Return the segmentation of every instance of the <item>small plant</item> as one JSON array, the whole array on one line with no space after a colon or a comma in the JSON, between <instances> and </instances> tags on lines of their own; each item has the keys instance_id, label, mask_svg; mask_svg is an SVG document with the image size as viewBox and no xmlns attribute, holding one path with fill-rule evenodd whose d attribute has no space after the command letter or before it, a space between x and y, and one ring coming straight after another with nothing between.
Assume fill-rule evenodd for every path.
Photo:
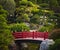
<instances>
[{"instance_id":1,"label":"small plant","mask_svg":"<svg viewBox=\"0 0 60 50\"><path fill-rule=\"evenodd\" d=\"M21 24L18 23L16 24L11 25L11 30L14 31L20 32L25 31L29 31L29 27L24 23L19 23Z\"/></svg>"}]
</instances>

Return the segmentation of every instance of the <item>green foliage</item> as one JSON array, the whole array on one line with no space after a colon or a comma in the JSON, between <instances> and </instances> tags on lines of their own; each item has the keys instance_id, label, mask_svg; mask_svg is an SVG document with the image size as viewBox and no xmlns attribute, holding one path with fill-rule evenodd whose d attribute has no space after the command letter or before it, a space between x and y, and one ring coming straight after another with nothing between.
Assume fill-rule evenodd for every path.
<instances>
[{"instance_id":1,"label":"green foliage","mask_svg":"<svg viewBox=\"0 0 60 50\"><path fill-rule=\"evenodd\" d=\"M60 48L60 39L58 39L56 40L54 45L50 46L49 50L59 50Z\"/></svg>"},{"instance_id":2,"label":"green foliage","mask_svg":"<svg viewBox=\"0 0 60 50\"><path fill-rule=\"evenodd\" d=\"M55 13L59 13L60 12L59 8L60 10L59 1L57 0L50 0L49 5L50 3L50 10L51 8L54 12L55 10Z\"/></svg>"},{"instance_id":3,"label":"green foliage","mask_svg":"<svg viewBox=\"0 0 60 50\"><path fill-rule=\"evenodd\" d=\"M22 0L23 1L19 1L19 6L22 5L22 6L26 5L27 6L31 6L31 7L35 5L30 1L26 1Z\"/></svg>"},{"instance_id":4,"label":"green foliage","mask_svg":"<svg viewBox=\"0 0 60 50\"><path fill-rule=\"evenodd\" d=\"M60 0L57 0L59 5L60 7Z\"/></svg>"},{"instance_id":5,"label":"green foliage","mask_svg":"<svg viewBox=\"0 0 60 50\"><path fill-rule=\"evenodd\" d=\"M56 29L52 31L49 37L50 38L56 40L56 39L60 39L60 29Z\"/></svg>"},{"instance_id":6,"label":"green foliage","mask_svg":"<svg viewBox=\"0 0 60 50\"><path fill-rule=\"evenodd\" d=\"M47 15L45 16L49 15L50 16L54 15L54 11L51 10L41 9L42 13L45 14Z\"/></svg>"},{"instance_id":7,"label":"green foliage","mask_svg":"<svg viewBox=\"0 0 60 50\"><path fill-rule=\"evenodd\" d=\"M23 22L29 22L30 21L30 17L29 19L28 14L22 14L22 16L17 17L16 21L20 23Z\"/></svg>"},{"instance_id":8,"label":"green foliage","mask_svg":"<svg viewBox=\"0 0 60 50\"><path fill-rule=\"evenodd\" d=\"M54 12L50 10L47 10L43 8L41 9L40 7L48 7L50 5L46 3L41 4L41 6L39 6L40 4L38 5L36 3L35 4L33 2L30 1L25 1L25 0L24 1L22 0L22 1L19 1L19 5L18 8L16 9L16 13L17 15L16 16L17 16L17 19L16 20L17 20L17 22L21 23L20 22L30 22L35 24L40 24L40 17L38 17L42 15L42 16L47 16L47 19L51 19L49 18L50 16L53 16ZM51 30L51 27L53 28L54 26L53 27L52 26L47 27L47 29L50 29L48 31ZM48 21L45 21L45 23L48 23ZM32 16L30 14L33 14ZM51 23L53 25L53 23ZM37 1L37 0L34 1ZM37 27L35 26L35 27ZM48 16L49 16L49 17ZM42 22L43 22L43 21Z\"/></svg>"},{"instance_id":9,"label":"green foliage","mask_svg":"<svg viewBox=\"0 0 60 50\"><path fill-rule=\"evenodd\" d=\"M30 23L30 29L32 30L40 28L39 27L39 25L35 23Z\"/></svg>"},{"instance_id":10,"label":"green foliage","mask_svg":"<svg viewBox=\"0 0 60 50\"><path fill-rule=\"evenodd\" d=\"M41 27L41 29L40 27L38 31L42 32L47 31L46 27Z\"/></svg>"},{"instance_id":11,"label":"green foliage","mask_svg":"<svg viewBox=\"0 0 60 50\"><path fill-rule=\"evenodd\" d=\"M13 14L15 10L15 4L14 0L0 0L0 5L2 5L4 9L5 9L10 13L8 14Z\"/></svg>"},{"instance_id":12,"label":"green foliage","mask_svg":"<svg viewBox=\"0 0 60 50\"><path fill-rule=\"evenodd\" d=\"M13 38L10 30L8 29L3 29L1 33L0 31L0 48L3 50L8 50L8 46L11 42L12 40L13 42ZM5 48L5 46L6 46L6 47Z\"/></svg>"},{"instance_id":13,"label":"green foliage","mask_svg":"<svg viewBox=\"0 0 60 50\"><path fill-rule=\"evenodd\" d=\"M44 32L48 31L49 32L53 30L54 26L54 24L48 25L50 24L47 24L43 26L38 29L38 31L42 32L46 31Z\"/></svg>"},{"instance_id":14,"label":"green foliage","mask_svg":"<svg viewBox=\"0 0 60 50\"><path fill-rule=\"evenodd\" d=\"M43 3L39 5L44 9L45 7L45 9L48 8L49 8L49 4L45 3Z\"/></svg>"},{"instance_id":15,"label":"green foliage","mask_svg":"<svg viewBox=\"0 0 60 50\"><path fill-rule=\"evenodd\" d=\"M19 23L21 24L18 23L16 24L11 25L11 31L15 31L20 32L25 31L29 31L29 27L24 23Z\"/></svg>"},{"instance_id":16,"label":"green foliage","mask_svg":"<svg viewBox=\"0 0 60 50\"><path fill-rule=\"evenodd\" d=\"M1 11L2 7L0 4L0 9Z\"/></svg>"},{"instance_id":17,"label":"green foliage","mask_svg":"<svg viewBox=\"0 0 60 50\"><path fill-rule=\"evenodd\" d=\"M28 30L31 28L32 29L38 29L38 27L40 32L48 31L49 33L52 29L53 30L54 27L56 22L54 21L50 21L50 19L54 19L58 18L58 22L57 20L58 24L56 27L59 26L60 28L60 17L59 19L60 15L59 17L54 16L54 11L50 9L55 9L56 11L55 7L56 8L60 6L60 1L58 0L48 0L50 1L46 0L0 0L0 48L4 48L4 49L1 50L6 50L8 49L5 49L5 45L6 47L12 40L12 39L11 31L17 31L19 32L20 31L30 31ZM7 22L6 18L8 17L6 16L12 14L13 15L14 13L14 17L11 17L12 19L12 21L15 21L19 23L12 24L8 26L6 22ZM51 36L49 37L55 40L56 39L60 39L59 35L60 37L60 32L58 31L54 31L56 32L52 32ZM40 20L40 16L47 16L47 21L44 21L44 18L43 21L41 21ZM39 29L40 24L40 22L43 22L41 23L45 22L44 26L41 27ZM29 22L30 23L30 28L28 26L24 23L21 22ZM9 18L8 16L9 19L8 20L10 19L11 21L10 16ZM34 48L33 46L32 49ZM10 28L11 30L10 32Z\"/></svg>"},{"instance_id":18,"label":"green foliage","mask_svg":"<svg viewBox=\"0 0 60 50\"><path fill-rule=\"evenodd\" d=\"M15 11L16 15L16 18L17 16L16 21L20 23L23 22L30 22L30 20L31 14L36 13L40 12L39 11L38 7L40 7L36 4L34 4L30 1L25 1L21 0L23 1L19 1L19 5L17 9L16 7L16 13Z\"/></svg>"},{"instance_id":19,"label":"green foliage","mask_svg":"<svg viewBox=\"0 0 60 50\"><path fill-rule=\"evenodd\" d=\"M0 46L3 45L9 45L10 44L12 39L13 39L12 36L11 31L8 29L4 29L2 34L0 31L0 36L1 34L0 39Z\"/></svg>"},{"instance_id":20,"label":"green foliage","mask_svg":"<svg viewBox=\"0 0 60 50\"><path fill-rule=\"evenodd\" d=\"M42 0L37 0L37 4L41 4L42 2Z\"/></svg>"},{"instance_id":21,"label":"green foliage","mask_svg":"<svg viewBox=\"0 0 60 50\"><path fill-rule=\"evenodd\" d=\"M57 25L54 27L59 28L60 28L60 13L58 13L55 18L58 20L56 21Z\"/></svg>"},{"instance_id":22,"label":"green foliage","mask_svg":"<svg viewBox=\"0 0 60 50\"><path fill-rule=\"evenodd\" d=\"M0 14L0 32L4 30L6 27L6 19L2 16Z\"/></svg>"},{"instance_id":23,"label":"green foliage","mask_svg":"<svg viewBox=\"0 0 60 50\"><path fill-rule=\"evenodd\" d=\"M9 29L5 29L7 28L7 25L5 21L7 20L3 19L5 18L0 16L1 21L0 19L1 23L0 21L0 48L4 48L1 50L4 50L5 46L8 46L11 42L13 38L12 37L11 31Z\"/></svg>"},{"instance_id":24,"label":"green foliage","mask_svg":"<svg viewBox=\"0 0 60 50\"><path fill-rule=\"evenodd\" d=\"M28 6L32 6L31 7L35 5L31 2L29 0L28 2Z\"/></svg>"},{"instance_id":25,"label":"green foliage","mask_svg":"<svg viewBox=\"0 0 60 50\"><path fill-rule=\"evenodd\" d=\"M37 7L33 7L32 10L33 13L38 12L39 12L39 8L38 10Z\"/></svg>"},{"instance_id":26,"label":"green foliage","mask_svg":"<svg viewBox=\"0 0 60 50\"><path fill-rule=\"evenodd\" d=\"M0 10L0 32L1 30L6 28L6 21L7 23L6 18L8 14L8 12L2 8L1 4L0 7L1 7Z\"/></svg>"},{"instance_id":27,"label":"green foliage","mask_svg":"<svg viewBox=\"0 0 60 50\"><path fill-rule=\"evenodd\" d=\"M28 0L36 4L36 1L38 0Z\"/></svg>"},{"instance_id":28,"label":"green foliage","mask_svg":"<svg viewBox=\"0 0 60 50\"><path fill-rule=\"evenodd\" d=\"M4 17L7 17L8 13L6 10L5 11L1 5L0 6L0 15Z\"/></svg>"},{"instance_id":29,"label":"green foliage","mask_svg":"<svg viewBox=\"0 0 60 50\"><path fill-rule=\"evenodd\" d=\"M28 1L26 0L21 0L24 1Z\"/></svg>"},{"instance_id":30,"label":"green foliage","mask_svg":"<svg viewBox=\"0 0 60 50\"><path fill-rule=\"evenodd\" d=\"M12 35L11 32L7 27L7 23L5 22L7 22L6 18L8 14L7 11L2 8L2 5L0 8L0 48L3 50L8 50L8 47L7 47L10 43L12 39Z\"/></svg>"},{"instance_id":31,"label":"green foliage","mask_svg":"<svg viewBox=\"0 0 60 50\"><path fill-rule=\"evenodd\" d=\"M23 15L25 20L28 21L30 21L30 17L29 19L28 14L25 14Z\"/></svg>"},{"instance_id":32,"label":"green foliage","mask_svg":"<svg viewBox=\"0 0 60 50\"><path fill-rule=\"evenodd\" d=\"M24 0L20 1L19 0L19 5L26 5L27 3L27 1L22 1Z\"/></svg>"},{"instance_id":33,"label":"green foliage","mask_svg":"<svg viewBox=\"0 0 60 50\"><path fill-rule=\"evenodd\" d=\"M6 22L6 21L5 17L2 16L4 15L0 15L0 23Z\"/></svg>"},{"instance_id":34,"label":"green foliage","mask_svg":"<svg viewBox=\"0 0 60 50\"><path fill-rule=\"evenodd\" d=\"M40 23L40 19L38 14L35 14L32 18L31 16L31 21L30 19L31 23L33 23L39 24Z\"/></svg>"},{"instance_id":35,"label":"green foliage","mask_svg":"<svg viewBox=\"0 0 60 50\"><path fill-rule=\"evenodd\" d=\"M53 8L54 7L58 7L59 5L57 0L50 0L50 4L52 7Z\"/></svg>"}]
</instances>

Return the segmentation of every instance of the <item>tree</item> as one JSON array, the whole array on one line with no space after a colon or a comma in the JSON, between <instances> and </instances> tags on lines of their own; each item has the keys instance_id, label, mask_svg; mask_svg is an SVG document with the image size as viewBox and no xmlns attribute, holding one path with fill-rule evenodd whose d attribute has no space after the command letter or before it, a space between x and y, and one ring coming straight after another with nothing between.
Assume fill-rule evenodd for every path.
<instances>
[{"instance_id":1,"label":"tree","mask_svg":"<svg viewBox=\"0 0 60 50\"><path fill-rule=\"evenodd\" d=\"M34 15L31 14L39 12L38 5L34 4L30 1L24 0L20 1L19 0L19 4L17 8L16 7L15 15L16 13L15 17L16 15L16 21L20 23L21 22L30 22L30 17Z\"/></svg>"},{"instance_id":2,"label":"tree","mask_svg":"<svg viewBox=\"0 0 60 50\"><path fill-rule=\"evenodd\" d=\"M7 14L6 12L8 12L1 7L0 8L0 49L3 50L8 50L8 45L11 43L12 37L11 31L7 28L8 26L6 22L7 22L6 18Z\"/></svg>"},{"instance_id":3,"label":"tree","mask_svg":"<svg viewBox=\"0 0 60 50\"><path fill-rule=\"evenodd\" d=\"M14 0L0 0L0 5L2 5L4 9L8 11L10 15L11 14L14 14L15 8L15 4Z\"/></svg>"},{"instance_id":4,"label":"tree","mask_svg":"<svg viewBox=\"0 0 60 50\"><path fill-rule=\"evenodd\" d=\"M7 50L6 47L9 48L7 47L11 43L11 40L12 40L12 34L11 34L11 31L9 29L7 29L6 19L4 17L0 15L0 47L2 50ZM5 46L7 46L5 47Z\"/></svg>"}]
</instances>

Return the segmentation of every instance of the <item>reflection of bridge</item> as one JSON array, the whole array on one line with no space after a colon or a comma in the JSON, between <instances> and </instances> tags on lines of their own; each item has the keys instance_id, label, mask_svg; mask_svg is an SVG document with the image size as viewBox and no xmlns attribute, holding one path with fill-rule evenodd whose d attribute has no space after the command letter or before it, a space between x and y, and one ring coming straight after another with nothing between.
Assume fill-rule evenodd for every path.
<instances>
[{"instance_id":1,"label":"reflection of bridge","mask_svg":"<svg viewBox=\"0 0 60 50\"><path fill-rule=\"evenodd\" d=\"M24 41L29 41L27 40L32 41L42 41L46 39L48 39L48 32L16 32L14 33L13 34L13 35L15 39L15 40Z\"/></svg>"}]
</instances>

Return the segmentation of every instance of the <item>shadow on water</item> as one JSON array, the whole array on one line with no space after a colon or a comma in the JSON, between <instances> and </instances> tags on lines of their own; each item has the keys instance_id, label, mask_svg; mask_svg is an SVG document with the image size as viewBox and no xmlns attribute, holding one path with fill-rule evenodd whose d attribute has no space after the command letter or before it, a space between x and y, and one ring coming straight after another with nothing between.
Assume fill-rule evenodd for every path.
<instances>
[{"instance_id":1,"label":"shadow on water","mask_svg":"<svg viewBox=\"0 0 60 50\"><path fill-rule=\"evenodd\" d=\"M38 41L34 40L35 41L31 40L16 40L15 42L18 50L39 50L40 44L42 41Z\"/></svg>"}]
</instances>

